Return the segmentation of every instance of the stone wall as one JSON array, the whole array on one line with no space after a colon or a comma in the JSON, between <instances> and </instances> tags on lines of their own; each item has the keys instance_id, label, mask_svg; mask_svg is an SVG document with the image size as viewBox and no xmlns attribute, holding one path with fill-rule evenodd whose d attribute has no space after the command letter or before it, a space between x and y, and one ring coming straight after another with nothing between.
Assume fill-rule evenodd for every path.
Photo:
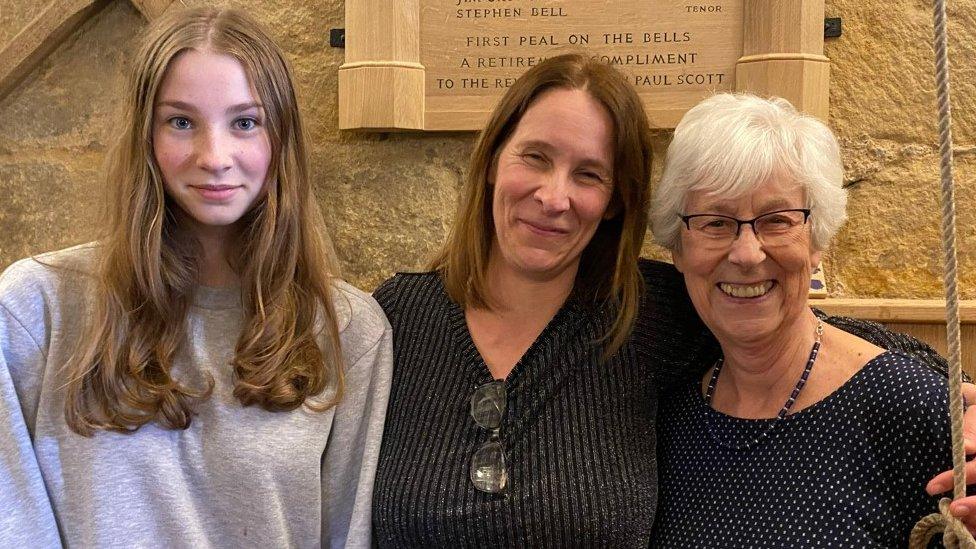
<instances>
[{"instance_id":1,"label":"stone wall","mask_svg":"<svg viewBox=\"0 0 976 549\"><path fill-rule=\"evenodd\" d=\"M827 41L826 52L832 63L830 122L842 141L851 196L848 222L825 259L831 295L857 297L937 297L941 295L941 255L939 245L938 165L929 0L827 0L826 15L843 17L844 36ZM395 271L420 268L445 236L474 134L362 134L337 130L337 73L344 51L328 46L328 29L345 26L342 0L288 0L286 9L276 0L249 1L248 12L266 21L293 62L312 143L313 172L346 278L368 290ZM0 268L23 256L89 240L97 236L98 205L103 186L100 167L113 134L118 91L136 34L146 23L127 0L112 0L0 103ZM961 288L965 298L976 299L976 2L953 2L950 10L953 72ZM6 43L41 10L34 1L0 0L0 46ZM669 135L662 131L657 140L657 169ZM662 258L662 252L648 244L646 254Z\"/></svg>"}]
</instances>

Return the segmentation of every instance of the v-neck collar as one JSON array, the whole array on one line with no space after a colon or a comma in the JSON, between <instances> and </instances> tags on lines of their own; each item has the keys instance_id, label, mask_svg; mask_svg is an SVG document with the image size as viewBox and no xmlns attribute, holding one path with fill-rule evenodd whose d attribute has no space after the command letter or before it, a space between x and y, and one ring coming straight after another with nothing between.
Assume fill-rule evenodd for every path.
<instances>
[{"instance_id":1,"label":"v-neck collar","mask_svg":"<svg viewBox=\"0 0 976 549\"><path fill-rule=\"evenodd\" d=\"M503 425L505 433L506 446L511 446L525 430L525 426L534 422L547 403L551 403L568 378L575 370L593 364L590 358L578 358L571 364L563 358L563 351L571 346L559 344L571 337L587 337L596 333L592 324L599 323L609 327L607 307L593 307L580 300L577 293L573 292L517 362L505 380L508 409ZM461 368L464 376L470 380L470 390L474 391L477 387L494 379L485 361L474 342L465 318L463 309L447 295L446 290L441 282L441 290L449 303L448 314L448 324L455 349L454 364L444 366ZM602 352L602 348L594 343L593 350L597 355Z\"/></svg>"},{"instance_id":2,"label":"v-neck collar","mask_svg":"<svg viewBox=\"0 0 976 549\"><path fill-rule=\"evenodd\" d=\"M559 334L577 326L587 315L587 308L578 298L573 291L516 363L509 374L504 380L507 386L515 385L523 375L523 371L533 362L542 347ZM463 308L446 294L446 290L441 283L441 289L449 303L449 324L458 354L457 359L462 368L469 373L473 382L479 385L495 380L488 366L473 340Z\"/></svg>"}]
</instances>

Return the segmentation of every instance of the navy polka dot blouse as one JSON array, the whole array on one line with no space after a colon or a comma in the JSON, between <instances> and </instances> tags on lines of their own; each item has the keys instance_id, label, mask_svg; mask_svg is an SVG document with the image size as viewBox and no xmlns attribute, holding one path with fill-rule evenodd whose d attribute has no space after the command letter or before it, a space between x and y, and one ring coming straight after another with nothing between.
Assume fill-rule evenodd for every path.
<instances>
[{"instance_id":1,"label":"navy polka dot blouse","mask_svg":"<svg viewBox=\"0 0 976 549\"><path fill-rule=\"evenodd\" d=\"M698 380L663 398L659 421L660 492L654 545L660 547L904 547L915 521L937 510L937 499L927 495L923 488L930 477L951 467L950 432L947 403L947 381L910 357L887 351L871 361L838 390L816 404L786 417L756 444L740 451L731 448L747 444L768 428L772 420L745 420L718 413L705 404Z\"/></svg>"}]
</instances>

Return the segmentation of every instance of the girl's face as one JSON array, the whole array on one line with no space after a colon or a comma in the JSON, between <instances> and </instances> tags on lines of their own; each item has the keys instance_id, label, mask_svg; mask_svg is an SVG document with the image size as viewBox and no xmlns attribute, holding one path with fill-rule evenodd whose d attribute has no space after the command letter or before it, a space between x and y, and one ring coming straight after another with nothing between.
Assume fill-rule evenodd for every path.
<instances>
[{"instance_id":1,"label":"girl's face","mask_svg":"<svg viewBox=\"0 0 976 549\"><path fill-rule=\"evenodd\" d=\"M195 224L195 233L216 232L221 235L252 207L263 191L271 158L271 145L265 125L264 109L241 64L232 56L205 51L187 50L176 57L167 69L159 89L154 107L152 128L153 154L161 171L167 195L176 202Z\"/></svg>"}]
</instances>

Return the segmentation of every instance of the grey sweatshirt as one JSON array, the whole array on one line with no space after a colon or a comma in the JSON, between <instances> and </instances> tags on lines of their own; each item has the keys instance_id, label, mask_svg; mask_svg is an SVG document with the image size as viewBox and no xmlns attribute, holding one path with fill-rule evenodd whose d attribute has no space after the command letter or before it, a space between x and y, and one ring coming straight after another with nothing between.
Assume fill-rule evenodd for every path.
<instances>
[{"instance_id":1,"label":"grey sweatshirt","mask_svg":"<svg viewBox=\"0 0 976 549\"><path fill-rule=\"evenodd\" d=\"M216 382L212 396L199 405L188 430L165 430L150 422L131 434L100 431L89 439L71 432L64 421L63 367L90 315L96 245L89 244L16 262L0 279L0 547L212 547L369 547L372 488L391 379L391 330L382 311L371 297L343 282L335 284L335 300L346 372L346 394L338 406L320 414L303 408L290 412L269 412L257 407L244 407L232 396L233 378L230 362L243 320L239 291L200 288L189 313L186 344L172 367L180 381L199 388L209 374Z\"/></svg>"}]
</instances>

